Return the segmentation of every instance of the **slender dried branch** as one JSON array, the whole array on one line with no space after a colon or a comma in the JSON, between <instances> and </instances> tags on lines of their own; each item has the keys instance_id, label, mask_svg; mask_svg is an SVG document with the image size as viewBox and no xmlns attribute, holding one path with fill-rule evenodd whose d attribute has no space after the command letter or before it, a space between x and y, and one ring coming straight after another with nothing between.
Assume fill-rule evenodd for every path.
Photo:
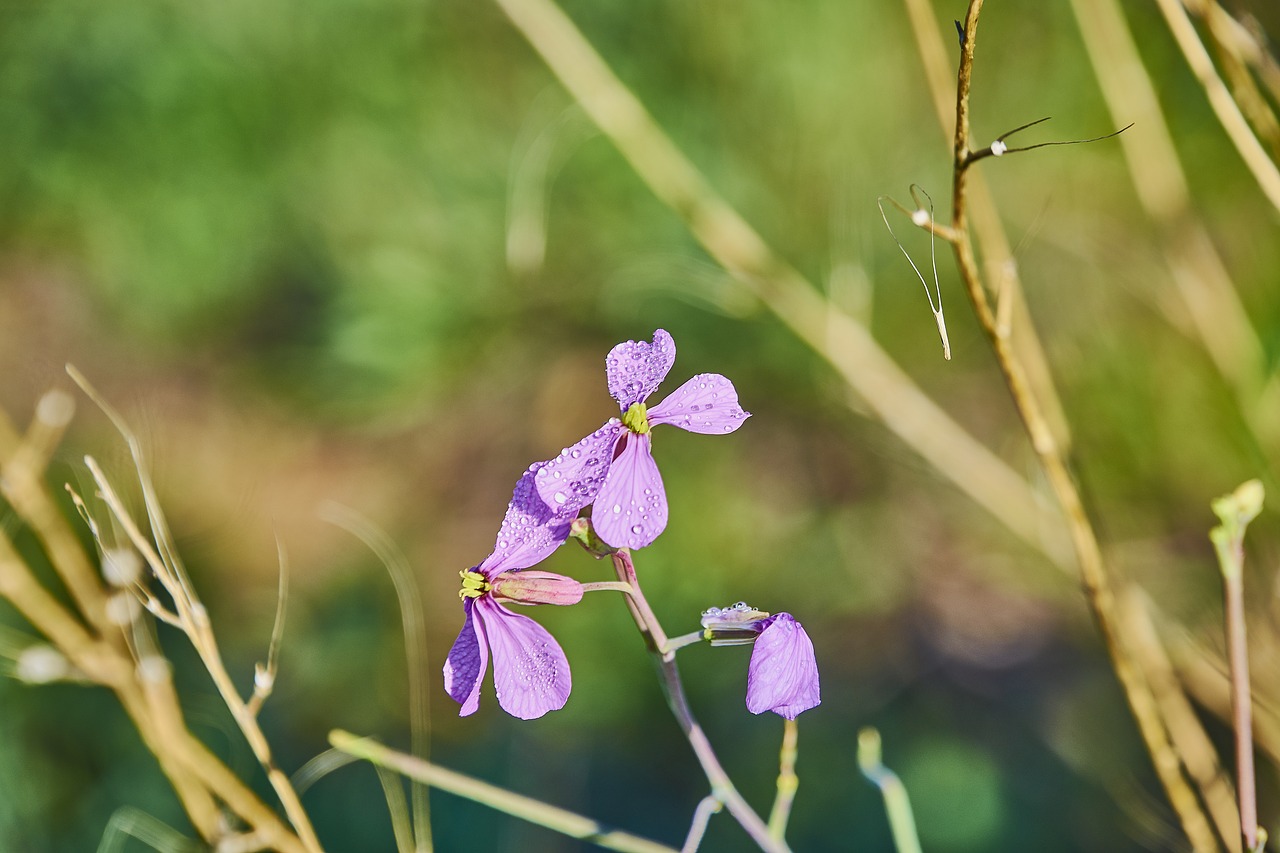
<instances>
[{"instance_id":1,"label":"slender dried branch","mask_svg":"<svg viewBox=\"0 0 1280 853\"><path fill-rule=\"evenodd\" d=\"M172 785L198 832L211 843L221 843L227 832L217 803L223 804L253 829L250 834L262 842L252 849L268 846L285 853L307 853L299 838L233 774L186 730L176 695L172 692L166 661L148 658L136 666L125 643L125 632L109 618L106 591L74 534L59 515L43 481L43 466L53 446L39 435L43 428L38 422L28 434L35 437L35 449L26 447L0 415L0 465L4 466L6 485L18 499L10 504L36 533L58 575L68 581L78 608L85 614L100 614L101 629L85 624L42 586L0 528L0 594L59 650L84 677L112 690Z\"/></svg>"},{"instance_id":2,"label":"slender dried branch","mask_svg":"<svg viewBox=\"0 0 1280 853\"><path fill-rule=\"evenodd\" d=\"M1196 850L1217 850L1208 819L1202 813L1200 803L1182 775L1179 762L1149 684L1123 643L1118 610L1098 541L1064 457L1026 375L1025 367L997 320L978 271L968 230L966 183L972 163L970 141L970 95L979 16L983 0L970 0L964 23L964 35L957 74L952 227L958 237L953 246L961 277L980 325L990 343L1011 396L1048 481L1065 514L1079 565L1084 592L1107 652L1159 777Z\"/></svg>"},{"instance_id":3,"label":"slender dried branch","mask_svg":"<svg viewBox=\"0 0 1280 853\"><path fill-rule=\"evenodd\" d=\"M1117 0L1071 0L1084 43L1114 122L1134 121L1134 128L1119 139L1140 204L1160 230L1160 254L1165 258L1171 279L1187 308L1187 322L1233 393L1246 421L1257 435L1263 455L1280 440L1280 383L1267 372L1264 350L1214 242L1192 208L1188 183L1153 83L1145 71L1136 43Z\"/></svg>"},{"instance_id":4,"label":"slender dried branch","mask_svg":"<svg viewBox=\"0 0 1280 853\"><path fill-rule=\"evenodd\" d=\"M1177 43L1193 72L1204 89L1214 112L1260 188L1270 203L1280 212L1280 169L1269 157L1241 112L1239 106L1218 74L1210 56L1179 0L1156 0Z\"/></svg>"},{"instance_id":5,"label":"slender dried branch","mask_svg":"<svg viewBox=\"0 0 1280 853\"><path fill-rule=\"evenodd\" d=\"M1217 838L1230 853L1241 851L1239 824L1234 790L1222 766L1215 746L1207 734L1183 688L1161 638L1156 631L1152 618L1154 604L1143 591L1131 585L1118 594L1126 645L1133 651L1149 681L1168 728L1171 741L1188 774L1197 786L1215 826Z\"/></svg>"},{"instance_id":6,"label":"slender dried branch","mask_svg":"<svg viewBox=\"0 0 1280 853\"><path fill-rule=\"evenodd\" d=\"M329 737L331 744L337 749L399 773L423 783L572 837L588 841L603 848L628 853L677 853L676 849L621 831L612 829L591 819L537 800L520 795L386 747L368 738L362 738L341 730L333 730Z\"/></svg>"},{"instance_id":7,"label":"slender dried branch","mask_svg":"<svg viewBox=\"0 0 1280 853\"><path fill-rule=\"evenodd\" d=\"M970 178L969 209L973 232L980 246L987 280L997 283L1003 312L999 313L1027 369L1028 378L1044 407L1054 433L1065 452L1071 447L1071 437L1065 412L1053 382L1049 364L1035 326L1031 321L1016 260L993 196L982 174L974 173ZM956 37L949 26L945 35L938 24L933 5L927 0L904 0L920 54L939 125L948 144L953 142L955 117L954 76L949 56Z\"/></svg>"},{"instance_id":8,"label":"slender dried branch","mask_svg":"<svg viewBox=\"0 0 1280 853\"><path fill-rule=\"evenodd\" d=\"M624 548L613 552L611 556L619 581L629 584L631 588L625 599L631 614L658 666L664 692L671 710L697 758L712 788L712 795L722 803L762 850L779 853L790 849L784 840L772 837L766 824L740 794L720 763L705 733L692 713L675 660L675 652L669 648L666 635L640 589L630 552Z\"/></svg>"}]
</instances>

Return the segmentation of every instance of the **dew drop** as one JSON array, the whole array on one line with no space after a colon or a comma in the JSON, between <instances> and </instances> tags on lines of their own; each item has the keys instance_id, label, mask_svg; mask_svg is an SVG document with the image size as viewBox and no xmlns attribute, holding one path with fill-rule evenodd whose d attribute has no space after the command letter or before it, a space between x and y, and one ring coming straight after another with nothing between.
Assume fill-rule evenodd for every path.
<instances>
[{"instance_id":1,"label":"dew drop","mask_svg":"<svg viewBox=\"0 0 1280 853\"><path fill-rule=\"evenodd\" d=\"M562 477L562 473L558 470L557 470L553 472L553 477L556 479L561 479Z\"/></svg>"},{"instance_id":2,"label":"dew drop","mask_svg":"<svg viewBox=\"0 0 1280 853\"><path fill-rule=\"evenodd\" d=\"M577 449L573 449L570 454L571 457L575 459L580 458L581 454L581 451Z\"/></svg>"},{"instance_id":3,"label":"dew drop","mask_svg":"<svg viewBox=\"0 0 1280 853\"><path fill-rule=\"evenodd\" d=\"M724 432L728 432L731 430L732 426L733 425L726 424L723 428Z\"/></svg>"},{"instance_id":4,"label":"dew drop","mask_svg":"<svg viewBox=\"0 0 1280 853\"><path fill-rule=\"evenodd\" d=\"M631 532L637 535L641 533L643 529L641 525L638 524L631 527Z\"/></svg>"},{"instance_id":5,"label":"dew drop","mask_svg":"<svg viewBox=\"0 0 1280 853\"><path fill-rule=\"evenodd\" d=\"M567 497L564 492L557 491L553 496L553 498L557 504L563 504L567 502Z\"/></svg>"},{"instance_id":6,"label":"dew drop","mask_svg":"<svg viewBox=\"0 0 1280 853\"><path fill-rule=\"evenodd\" d=\"M617 514L621 512L621 506L617 504L615 504L612 509L613 513Z\"/></svg>"}]
</instances>

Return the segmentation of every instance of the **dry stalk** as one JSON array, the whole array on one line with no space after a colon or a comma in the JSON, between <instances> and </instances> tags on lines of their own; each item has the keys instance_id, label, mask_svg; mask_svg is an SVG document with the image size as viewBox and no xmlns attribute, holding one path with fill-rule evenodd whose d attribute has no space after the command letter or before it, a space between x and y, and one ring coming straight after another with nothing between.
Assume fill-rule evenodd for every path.
<instances>
[{"instance_id":1,"label":"dry stalk","mask_svg":"<svg viewBox=\"0 0 1280 853\"><path fill-rule=\"evenodd\" d=\"M0 529L0 593L91 682L112 689L168 778L199 834L213 844L229 836L218 803L251 828L251 833L268 847L287 853L312 853L310 848L186 729L166 660L154 657L135 660L125 639L128 626L109 619L108 594L71 529L59 513L43 481L43 467L52 448L48 425L39 413L26 438L19 438L7 421L0 417L0 492L37 537L57 574L66 584L82 617L64 607L37 579L4 531Z\"/></svg>"},{"instance_id":2,"label":"dry stalk","mask_svg":"<svg viewBox=\"0 0 1280 853\"><path fill-rule=\"evenodd\" d=\"M1119 139L1140 204L1160 230L1161 254L1166 260L1172 281L1187 308L1187 319L1215 367L1233 391L1243 415L1266 450L1280 441L1280 384L1266 373L1264 351L1224 263L1207 230L1194 214L1188 183L1152 81L1146 73L1136 45L1117 0L1072 0L1072 6L1111 117L1117 123L1135 122L1133 129Z\"/></svg>"},{"instance_id":3,"label":"dry stalk","mask_svg":"<svg viewBox=\"0 0 1280 853\"><path fill-rule=\"evenodd\" d=\"M1280 170L1261 145L1230 91L1219 76L1211 58L1180 0L1156 0L1179 47L1206 94L1214 112L1260 188L1272 205L1280 212Z\"/></svg>"},{"instance_id":4,"label":"dry stalk","mask_svg":"<svg viewBox=\"0 0 1280 853\"><path fill-rule=\"evenodd\" d=\"M953 246L961 278L980 325L990 343L1011 396L1048 481L1065 514L1078 561L1086 599L1097 624L1111 662L1157 772L1191 842L1197 851L1219 849L1197 797L1186 781L1151 687L1124 644L1118 609L1098 541L1064 457L1027 378L1025 367L1011 343L1007 330L1001 328L977 267L967 219L967 177L976 153L971 150L969 126L971 81L981 0L970 0L966 15L957 78L952 222Z\"/></svg>"}]
</instances>

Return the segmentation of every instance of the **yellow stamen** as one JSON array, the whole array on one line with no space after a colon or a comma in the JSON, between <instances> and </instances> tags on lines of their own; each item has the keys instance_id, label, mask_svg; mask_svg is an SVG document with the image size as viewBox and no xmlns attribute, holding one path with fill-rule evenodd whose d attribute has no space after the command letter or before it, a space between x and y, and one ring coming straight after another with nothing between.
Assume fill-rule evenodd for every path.
<instances>
[{"instance_id":1,"label":"yellow stamen","mask_svg":"<svg viewBox=\"0 0 1280 853\"><path fill-rule=\"evenodd\" d=\"M459 597L463 599L468 598L478 598L490 591L491 585L482 573L474 571L460 571L459 574L462 579L462 588L459 592Z\"/></svg>"},{"instance_id":2,"label":"yellow stamen","mask_svg":"<svg viewBox=\"0 0 1280 853\"><path fill-rule=\"evenodd\" d=\"M631 405L623 416L622 421L624 425L633 432L639 434L647 434L650 430L650 426L648 422L646 406L643 403L637 402Z\"/></svg>"}]
</instances>

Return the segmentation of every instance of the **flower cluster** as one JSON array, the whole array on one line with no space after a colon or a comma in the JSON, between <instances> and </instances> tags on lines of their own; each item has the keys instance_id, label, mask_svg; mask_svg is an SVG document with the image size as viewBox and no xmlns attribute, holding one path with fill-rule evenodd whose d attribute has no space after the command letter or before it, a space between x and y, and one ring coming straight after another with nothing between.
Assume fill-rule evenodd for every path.
<instances>
[{"instance_id":1,"label":"flower cluster","mask_svg":"<svg viewBox=\"0 0 1280 853\"><path fill-rule=\"evenodd\" d=\"M639 549L652 543L668 524L668 508L664 485L652 454L652 427L667 424L695 433L720 434L735 432L750 415L740 407L733 383L719 374L697 374L652 408L645 404L673 366L676 346L668 332L656 330L652 342L628 341L615 346L606 357L607 387L623 413L547 462L534 463L517 482L491 554L472 569L461 572L464 623L444 666L445 688L466 716L477 711L481 684L492 655L497 702L508 714L530 720L563 707L571 690L571 674L565 654L553 637L534 620L509 610L506 604L577 604L585 588L576 580L549 572L529 571L568 539L575 519L584 508L593 506L591 520L596 536L612 549ZM740 604L730 608L713 608L702 615L706 638L712 644L755 643L748 675L747 706L754 713L770 710L790 719L819 703L818 675L812 644L799 623L786 613L771 615Z\"/></svg>"}]
</instances>

